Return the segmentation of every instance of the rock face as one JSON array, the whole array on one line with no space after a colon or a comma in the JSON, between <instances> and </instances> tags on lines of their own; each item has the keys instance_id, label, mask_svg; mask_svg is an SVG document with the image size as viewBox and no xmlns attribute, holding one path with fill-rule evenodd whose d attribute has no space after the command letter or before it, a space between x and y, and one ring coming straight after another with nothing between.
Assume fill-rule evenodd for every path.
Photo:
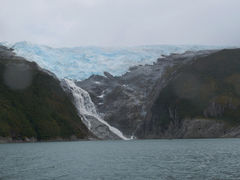
<instances>
[{"instance_id":1,"label":"rock face","mask_svg":"<svg viewBox=\"0 0 240 180\"><path fill-rule=\"evenodd\" d=\"M88 91L92 99L103 119L113 126L121 130L124 135L140 137L143 138L148 136L145 133L146 127L144 126L149 120L149 113L156 99L161 91L171 79L176 76L176 70L182 66L201 57L205 57L216 51L199 51L197 52L187 52L183 54L173 54L173 55L158 59L153 65L137 66L130 68L128 72L122 76L113 76L109 73L104 73L105 76L94 75L87 79L76 83L80 87ZM169 112L173 117L175 112L170 109L169 108Z\"/></svg>"},{"instance_id":2,"label":"rock face","mask_svg":"<svg viewBox=\"0 0 240 180\"><path fill-rule=\"evenodd\" d=\"M138 134L140 138L156 138L169 137L173 138L210 137L233 137L238 136L239 132L240 116L240 96L239 92L240 72L240 49L235 49L231 50L222 50L204 57L197 58L195 61L191 61L176 69L176 73L158 93L157 97L152 99L154 103L151 105L141 130Z\"/></svg>"},{"instance_id":3,"label":"rock face","mask_svg":"<svg viewBox=\"0 0 240 180\"><path fill-rule=\"evenodd\" d=\"M60 81L51 73L42 69L35 63L27 61L24 58L18 57L8 48L0 46L0 137L0 141L19 142L24 141L47 140L56 140L60 139L64 140L85 139L93 137L81 120L77 113L77 111L65 92L61 89Z\"/></svg>"}]
</instances>

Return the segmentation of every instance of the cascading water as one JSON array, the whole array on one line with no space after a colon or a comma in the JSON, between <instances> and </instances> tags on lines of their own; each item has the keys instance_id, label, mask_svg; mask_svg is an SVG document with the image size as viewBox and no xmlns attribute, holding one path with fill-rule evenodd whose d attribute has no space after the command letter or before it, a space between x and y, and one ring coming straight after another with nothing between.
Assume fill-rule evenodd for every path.
<instances>
[{"instance_id":1,"label":"cascading water","mask_svg":"<svg viewBox=\"0 0 240 180\"><path fill-rule=\"evenodd\" d=\"M94 104L92 101L90 96L87 91L84 90L79 87L71 80L67 79L62 79L61 84L64 90L68 92L73 96L74 104L76 107L78 111L78 115L82 118L83 122L93 134L102 139L118 139L129 140L129 138L125 137L120 130L110 125L99 116L97 112Z\"/></svg>"}]
</instances>

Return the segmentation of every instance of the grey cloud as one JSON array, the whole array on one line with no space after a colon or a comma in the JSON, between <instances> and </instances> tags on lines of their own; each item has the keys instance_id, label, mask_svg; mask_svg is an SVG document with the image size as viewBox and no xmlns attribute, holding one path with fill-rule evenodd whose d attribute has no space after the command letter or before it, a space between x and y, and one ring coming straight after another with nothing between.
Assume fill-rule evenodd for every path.
<instances>
[{"instance_id":1,"label":"grey cloud","mask_svg":"<svg viewBox=\"0 0 240 180\"><path fill-rule=\"evenodd\" d=\"M40 0L36 1L28 0L1 0L0 23L1 27L0 32L0 41L8 41L13 42L25 40L41 44L48 44L54 46L77 46L88 45L111 46L121 46L151 44L194 44L217 45L240 45L240 38L239 34L240 30L240 13L239 9L240 5L240 0L139 0Z\"/></svg>"}]
</instances>

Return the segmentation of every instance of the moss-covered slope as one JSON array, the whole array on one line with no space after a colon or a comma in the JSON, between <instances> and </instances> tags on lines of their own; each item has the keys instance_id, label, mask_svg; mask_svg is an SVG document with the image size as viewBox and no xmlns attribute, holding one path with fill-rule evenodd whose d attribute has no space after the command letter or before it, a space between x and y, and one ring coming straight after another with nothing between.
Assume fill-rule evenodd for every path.
<instances>
[{"instance_id":1,"label":"moss-covered slope","mask_svg":"<svg viewBox=\"0 0 240 180\"><path fill-rule=\"evenodd\" d=\"M26 137L34 137L40 140L46 140L58 138L68 139L74 135L78 138L86 138L88 135L88 131L78 116L75 108L60 86L60 82L53 76L39 69L39 67L34 63L26 61L22 58L17 57L8 49L1 46L0 49L0 136L5 137L11 137L14 139L23 139Z\"/></svg>"}]
</instances>

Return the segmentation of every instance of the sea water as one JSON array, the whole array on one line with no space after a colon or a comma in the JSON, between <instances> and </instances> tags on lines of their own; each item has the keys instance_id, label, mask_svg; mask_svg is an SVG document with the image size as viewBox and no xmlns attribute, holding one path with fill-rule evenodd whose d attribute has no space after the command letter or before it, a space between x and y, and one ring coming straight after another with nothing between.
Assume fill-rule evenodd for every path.
<instances>
[{"instance_id":1,"label":"sea water","mask_svg":"<svg viewBox=\"0 0 240 180\"><path fill-rule=\"evenodd\" d=\"M194 179L198 180L207 179L211 180L240 179L240 139L187 139L183 140L139 140L125 141L121 140L117 141L89 141L67 142L26 143L6 144L0 144L0 180L41 180L47 179L68 180L89 180L104 180L127 179L131 180L152 179L175 180Z\"/></svg>"}]
</instances>

